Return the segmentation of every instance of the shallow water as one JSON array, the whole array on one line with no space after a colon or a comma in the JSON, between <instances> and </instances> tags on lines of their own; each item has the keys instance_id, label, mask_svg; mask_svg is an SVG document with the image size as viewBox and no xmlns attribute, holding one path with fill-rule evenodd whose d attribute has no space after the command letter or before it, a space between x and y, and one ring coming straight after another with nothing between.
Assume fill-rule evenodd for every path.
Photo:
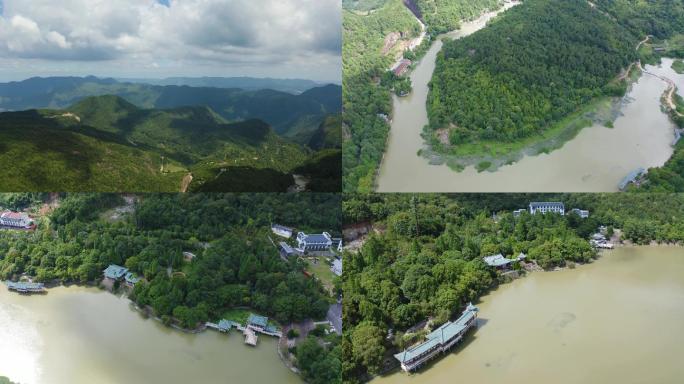
<instances>
[{"instance_id":1,"label":"shallow water","mask_svg":"<svg viewBox=\"0 0 684 384\"><path fill-rule=\"evenodd\" d=\"M275 338L260 335L257 348L244 345L241 333L232 331L226 335L211 330L198 334L188 334L170 329L151 319L145 319L131 307L128 300L93 288L61 287L50 289L47 295L22 296L8 291L3 283L0 287L0 374L22 384L149 383L301 383L300 379L282 364L277 354Z\"/></svg>"},{"instance_id":2,"label":"shallow water","mask_svg":"<svg viewBox=\"0 0 684 384\"><path fill-rule=\"evenodd\" d=\"M525 384L548 383L566 384L605 383L679 383L684 374L684 366L681 362L684 349L684 247L626 247L607 252L597 261L591 264L557 272L536 272L499 288L483 299L479 305L479 328L469 334L464 345L413 375L400 372L373 380L371 384L409 383L416 384L449 383L453 382Z\"/></svg>"},{"instance_id":3,"label":"shallow water","mask_svg":"<svg viewBox=\"0 0 684 384\"><path fill-rule=\"evenodd\" d=\"M435 67L436 57L443 43L437 39L411 75L413 93L405 98L393 97L393 118L386 151L378 177L378 191L383 192L616 192L620 181L635 169L662 166L673 153L674 126L667 115L660 110L660 99L667 86L665 82L654 77L645 75L638 80L624 99L620 117L615 120L613 129L598 124L582 129L576 137L550 153L524 157L514 164L502 166L495 172L478 172L473 165L460 172L453 171L446 165L430 165L427 159L418 156L417 152L424 147L424 141L420 136L422 129L428 122L425 108L428 91L428 85ZM679 85L681 94L684 85L684 76L676 74L671 68L671 60L665 59L661 67L647 66L647 70L672 79ZM459 38L473 33L485 26L491 15L474 22L464 24L462 29L448 35L453 38Z\"/></svg>"}]
</instances>

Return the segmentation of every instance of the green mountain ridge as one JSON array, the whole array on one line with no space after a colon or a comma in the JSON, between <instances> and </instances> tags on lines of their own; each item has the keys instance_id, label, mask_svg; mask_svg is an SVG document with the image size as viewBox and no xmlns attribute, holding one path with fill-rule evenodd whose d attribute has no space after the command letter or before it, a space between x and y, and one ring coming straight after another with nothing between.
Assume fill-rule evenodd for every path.
<instances>
[{"instance_id":1,"label":"green mountain ridge","mask_svg":"<svg viewBox=\"0 0 684 384\"><path fill-rule=\"evenodd\" d=\"M341 113L341 86L333 84L308 89L300 94L294 94L269 89L249 90L202 86L174 85L157 85L120 82L113 79L102 79L90 76L85 78L70 77L31 78L20 82L0 83L0 111L13 111L43 108L63 109L69 107L83 99L91 96L116 95L140 108L149 108L163 109L202 105L207 106L228 121L239 121L249 119L261 119L273 127L277 133L285 132L293 126L309 121L313 127L318 126L326 114Z\"/></svg>"},{"instance_id":2,"label":"green mountain ridge","mask_svg":"<svg viewBox=\"0 0 684 384\"><path fill-rule=\"evenodd\" d=\"M218 191L244 191L247 185L254 185L249 179L265 172L270 174L262 183L265 190L284 191L292 182L291 171L305 162L313 155L311 150L277 135L269 125L262 121L253 119L230 124L208 107L183 107L167 109L141 109L118 96L107 95L86 98L64 110L47 109L0 113L0 164L6 165L1 172L7 180L0 188L7 191L34 191L49 190L72 191L181 191L182 180L192 174L194 178L190 189L228 171L240 170L240 178L228 184L221 184Z\"/></svg>"}]
</instances>

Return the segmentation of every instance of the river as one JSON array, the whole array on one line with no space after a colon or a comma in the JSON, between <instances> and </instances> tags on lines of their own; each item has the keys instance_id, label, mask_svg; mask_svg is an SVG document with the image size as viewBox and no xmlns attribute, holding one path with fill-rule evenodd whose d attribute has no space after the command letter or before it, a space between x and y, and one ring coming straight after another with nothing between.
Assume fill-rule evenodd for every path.
<instances>
[{"instance_id":1,"label":"river","mask_svg":"<svg viewBox=\"0 0 684 384\"><path fill-rule=\"evenodd\" d=\"M197 334L189 334L170 329L151 319L146 319L131 307L129 300L94 288L72 287L51 288L46 295L23 296L8 291L2 283L0 289L0 376L7 376L13 381L28 384L190 383L301 383L299 377L284 366L278 357L275 338L260 336L256 348L244 345L242 333L233 331L225 335L210 330Z\"/></svg>"},{"instance_id":2,"label":"river","mask_svg":"<svg viewBox=\"0 0 684 384\"><path fill-rule=\"evenodd\" d=\"M379 171L377 191L382 192L615 192L623 178L636 169L662 166L673 153L674 125L660 107L660 99L668 86L665 82L652 76L643 75L621 101L620 114L614 122L614 128L607 128L602 123L585 128L560 148L549 153L523 157L517 162L499 167L495 172L478 172L472 165L459 172L453 171L446 165L430 165L427 159L416 155L425 146L421 135L422 128L428 123L426 108L428 85L435 67L436 57L442 46L441 40L437 38L410 76L414 90L408 97L393 97L393 118L388 139L388 146ZM461 38L482 29L496 12L469 23L464 23L461 29L447 35L451 38ZM662 66L646 66L647 70L674 80L684 90L684 79L670 68L671 60L665 59ZM514 4L508 3L505 8L510 8Z\"/></svg>"},{"instance_id":3,"label":"river","mask_svg":"<svg viewBox=\"0 0 684 384\"><path fill-rule=\"evenodd\" d=\"M684 247L625 247L606 252L595 263L555 272L536 272L501 287L481 300L478 329L470 333L464 344L415 374L396 373L373 380L372 384L425 384L458 382L522 384L553 383L557 384L614 383L629 384L633 383L666 384L681 382L684 372L681 357L684 353Z\"/></svg>"}]
</instances>

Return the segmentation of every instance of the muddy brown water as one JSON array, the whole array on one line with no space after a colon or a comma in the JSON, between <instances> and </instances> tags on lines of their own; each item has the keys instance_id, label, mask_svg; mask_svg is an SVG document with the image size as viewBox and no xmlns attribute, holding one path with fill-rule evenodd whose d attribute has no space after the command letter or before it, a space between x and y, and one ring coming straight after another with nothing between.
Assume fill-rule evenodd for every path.
<instances>
[{"instance_id":1,"label":"muddy brown water","mask_svg":"<svg viewBox=\"0 0 684 384\"><path fill-rule=\"evenodd\" d=\"M300 378L285 367L278 357L275 337L259 336L257 347L245 346L242 333L233 331L225 335L209 330L196 334L189 334L167 328L153 320L144 318L132 308L128 300L94 288L66 287L52 288L46 295L24 296L8 291L4 285L0 283L0 376L8 376L11 380L24 384L54 384L175 383L301 383Z\"/></svg>"},{"instance_id":2,"label":"muddy brown water","mask_svg":"<svg viewBox=\"0 0 684 384\"><path fill-rule=\"evenodd\" d=\"M562 147L547 154L525 156L514 164L502 166L493 172L478 172L473 165L458 173L445 165L430 165L428 160L416 154L425 147L421 135L422 128L428 123L426 108L428 85L435 67L436 57L442 46L441 40L437 39L411 74L413 92L407 97L393 97L393 118L386 151L377 179L379 192L617 192L621 180L635 169L662 166L673 153L674 125L661 109L660 99L667 87L665 82L652 76L643 75L633 86L620 107L620 115L614 122L614 129L597 124L583 129ZM486 26L486 22L499 12L493 12L473 22L464 23L460 30L447 35L452 38L460 38L469 35ZM662 66L646 66L647 70L674 80L680 88L684 89L684 76L676 74L671 68L671 60L665 59Z\"/></svg>"},{"instance_id":3,"label":"muddy brown water","mask_svg":"<svg viewBox=\"0 0 684 384\"><path fill-rule=\"evenodd\" d=\"M509 284L502 285L479 303L479 328L469 334L465 344L415 374L399 372L373 380L371 384L391 384L482 383L530 384L543 383L568 384L638 383L665 384L681 382L684 375L684 365L681 361L684 351L684 247L625 247L606 252L595 263L555 272L534 272Z\"/></svg>"}]
</instances>

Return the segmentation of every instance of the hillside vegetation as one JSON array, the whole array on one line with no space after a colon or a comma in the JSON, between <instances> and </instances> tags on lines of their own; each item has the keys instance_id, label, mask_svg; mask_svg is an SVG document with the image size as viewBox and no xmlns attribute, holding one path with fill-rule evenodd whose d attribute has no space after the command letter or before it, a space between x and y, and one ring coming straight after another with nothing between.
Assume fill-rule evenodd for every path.
<instances>
[{"instance_id":1,"label":"hillside vegetation","mask_svg":"<svg viewBox=\"0 0 684 384\"><path fill-rule=\"evenodd\" d=\"M35 110L0 113L0 162L3 166L0 172L6 179L2 186L5 191L178 191L181 187L181 179L189 173L195 175L190 189L220 191L284 191L293 182L290 173L296 168L317 157L314 151L279 137L267 124L259 120L248 120L236 123L228 123L208 107L183 107L171 109L141 109L117 96L98 96L84 99L65 110ZM212 182L224 173L236 176L227 183Z\"/></svg>"},{"instance_id":2,"label":"hillside vegetation","mask_svg":"<svg viewBox=\"0 0 684 384\"><path fill-rule=\"evenodd\" d=\"M598 97L624 94L626 87L625 82L617 83L612 82L624 67L636 59L635 47L639 38L583 1L541 0L529 0L507 12L488 27L468 37L446 43L438 58L428 101L428 112L431 130L449 129L449 144L440 143L434 134L432 143L439 151L448 152L460 144L475 143L484 148L487 142L509 142L540 134L568 115Z\"/></svg>"},{"instance_id":3,"label":"hillside vegetation","mask_svg":"<svg viewBox=\"0 0 684 384\"><path fill-rule=\"evenodd\" d=\"M431 317L433 322L432 329L457 316L469 302L476 303L479 298L505 280L485 264L482 257L499 253L511 258L522 252L544 269L590 262L598 255L588 241L601 224L622 230L622 238L637 244L648 244L652 241L663 242L684 242L684 195L660 195L608 194L531 195L462 194L448 195L419 194L415 195L395 194L348 195L343 202L344 225L373 222L377 231L371 231L358 253L345 253L344 260L343 290L344 294L343 379L346 384L364 382L396 363L383 364L389 353L395 353L421 340L424 334L408 330ZM590 210L590 217L584 220L574 214L563 216L553 214L513 216L512 211L526 206L531 201L563 201L567 207L577 207Z\"/></svg>"}]
</instances>

